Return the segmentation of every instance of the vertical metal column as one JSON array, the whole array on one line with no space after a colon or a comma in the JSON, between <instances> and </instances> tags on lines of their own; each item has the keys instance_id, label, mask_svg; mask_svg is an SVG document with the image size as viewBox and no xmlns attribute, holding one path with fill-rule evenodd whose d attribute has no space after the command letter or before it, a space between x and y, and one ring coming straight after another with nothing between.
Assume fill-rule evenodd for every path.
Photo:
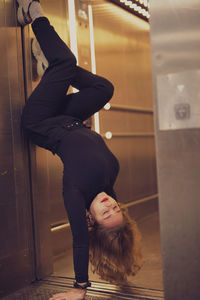
<instances>
[{"instance_id":1,"label":"vertical metal column","mask_svg":"<svg viewBox=\"0 0 200 300\"><path fill-rule=\"evenodd\" d=\"M0 111L1 115L0 126L0 221L0 298L14 290L30 283L35 279L34 268L34 250L32 232L32 218L30 200L30 187L28 179L28 166L27 151L24 140L21 133L20 122L21 111L24 105L24 88L23 75L22 48L21 29L17 24L17 18L15 2L11 0L0 0L0 53L1 57L0 78Z\"/></svg>"},{"instance_id":2,"label":"vertical metal column","mask_svg":"<svg viewBox=\"0 0 200 300\"><path fill-rule=\"evenodd\" d=\"M195 300L200 299L200 219L199 215L200 209L199 191L200 177L200 54L200 8L199 1L193 0L171 0L161 1L151 0L151 39L153 74L155 115L158 179L160 197L159 201L164 274L165 295L167 300Z\"/></svg>"}]
</instances>

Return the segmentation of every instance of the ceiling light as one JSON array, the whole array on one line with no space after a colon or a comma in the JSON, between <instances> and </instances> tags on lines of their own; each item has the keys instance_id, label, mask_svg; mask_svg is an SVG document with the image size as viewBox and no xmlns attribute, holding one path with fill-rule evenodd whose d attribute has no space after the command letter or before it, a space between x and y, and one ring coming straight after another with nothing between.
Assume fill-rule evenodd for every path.
<instances>
[{"instance_id":1,"label":"ceiling light","mask_svg":"<svg viewBox=\"0 0 200 300\"><path fill-rule=\"evenodd\" d=\"M150 15L148 11L149 7L149 0L131 0L133 1L125 0L110 0L113 2L117 4L121 3L120 6L125 9L131 12L131 11L136 15L147 21L149 20Z\"/></svg>"},{"instance_id":2,"label":"ceiling light","mask_svg":"<svg viewBox=\"0 0 200 300\"><path fill-rule=\"evenodd\" d=\"M125 5L130 6L132 3L132 1L125 1Z\"/></svg>"}]
</instances>

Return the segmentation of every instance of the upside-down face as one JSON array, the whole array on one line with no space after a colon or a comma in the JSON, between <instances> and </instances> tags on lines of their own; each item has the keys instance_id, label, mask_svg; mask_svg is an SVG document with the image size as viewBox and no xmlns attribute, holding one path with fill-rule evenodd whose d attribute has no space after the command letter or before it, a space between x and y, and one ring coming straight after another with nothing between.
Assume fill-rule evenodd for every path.
<instances>
[{"instance_id":1,"label":"upside-down face","mask_svg":"<svg viewBox=\"0 0 200 300\"><path fill-rule=\"evenodd\" d=\"M110 228L120 225L123 221L123 216L120 208L117 202L111 197L104 192L101 192L94 198L91 204L89 214L91 223L92 222L96 222L105 227Z\"/></svg>"}]
</instances>

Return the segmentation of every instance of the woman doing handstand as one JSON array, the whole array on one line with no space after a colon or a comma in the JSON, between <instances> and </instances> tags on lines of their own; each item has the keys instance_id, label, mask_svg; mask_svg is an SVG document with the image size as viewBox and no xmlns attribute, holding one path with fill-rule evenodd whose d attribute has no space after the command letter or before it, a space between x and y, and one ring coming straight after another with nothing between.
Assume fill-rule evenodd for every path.
<instances>
[{"instance_id":1,"label":"woman doing handstand","mask_svg":"<svg viewBox=\"0 0 200 300\"><path fill-rule=\"evenodd\" d=\"M76 58L68 47L60 38L45 16L38 0L18 0L18 20L22 26L32 23L32 28L38 42L49 64L40 82L29 98L24 108L22 116L22 126L26 135L34 144L49 150L60 157L64 165L63 182L63 190L64 202L68 216L73 236L73 253L75 277L76 281L73 288L69 292L54 295L51 299L60 299L73 300L84 299L86 288L90 286L88 279L89 252L94 271L107 281L118 283L123 283L128 275L133 275L140 269L142 262L140 250L140 235L136 225L120 207L117 201L113 188L119 169L118 161L108 148L101 136L85 126L83 122L104 106L111 98L113 94L113 86L107 79L93 74L76 65ZM68 89L70 85L76 88L80 92L66 95ZM90 224L88 228L88 219Z\"/></svg>"}]
</instances>

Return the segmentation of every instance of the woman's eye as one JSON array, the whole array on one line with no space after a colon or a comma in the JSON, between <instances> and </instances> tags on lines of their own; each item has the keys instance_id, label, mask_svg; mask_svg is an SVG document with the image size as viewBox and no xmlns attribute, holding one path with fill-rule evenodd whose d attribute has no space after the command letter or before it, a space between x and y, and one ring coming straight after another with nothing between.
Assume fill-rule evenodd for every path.
<instances>
[{"instance_id":1,"label":"woman's eye","mask_svg":"<svg viewBox=\"0 0 200 300\"><path fill-rule=\"evenodd\" d=\"M103 215L107 213L108 213L108 211L104 211L103 214Z\"/></svg>"}]
</instances>

